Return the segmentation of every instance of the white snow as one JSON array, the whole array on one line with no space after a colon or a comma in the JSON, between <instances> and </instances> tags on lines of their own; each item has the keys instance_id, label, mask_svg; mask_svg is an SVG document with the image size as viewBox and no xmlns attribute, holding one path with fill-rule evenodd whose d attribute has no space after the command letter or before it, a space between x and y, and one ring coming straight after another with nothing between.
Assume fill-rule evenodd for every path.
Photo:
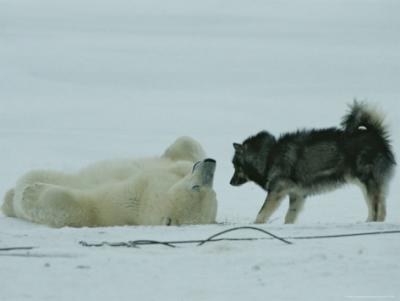
<instances>
[{"instance_id":1,"label":"white snow","mask_svg":"<svg viewBox=\"0 0 400 301\"><path fill-rule=\"evenodd\" d=\"M275 240L209 243L203 246L187 245L174 249L163 246L150 246L138 248L85 248L78 244L80 240L91 242L149 239L158 240L203 239L227 228L252 224L266 194L252 183L239 188L230 187L232 142L238 142L264 128L276 134L298 128L323 127L338 125L348 103L355 97L378 103L387 114L387 120L391 125L394 150L400 152L400 80L400 2L371 0L302 1L172 0L59 1L0 0L0 193L4 194L24 172L34 168L48 168L73 171L91 162L108 158L157 155L178 136L189 135L199 140L218 164L215 182L219 204L218 225L178 227L122 227L87 229L54 229L0 216L0 247L34 246L32 251L0 251L0 300L310 300L400 300L400 234L316 240L294 240L290 246ZM399 175L393 179L388 200L388 216L386 224L365 224L366 206L358 187L349 186L335 192L310 198L297 225L282 225L287 203L274 215L272 223L261 227L283 237L392 230L400 229ZM244 230L225 237L264 237L260 234Z\"/></svg>"}]
</instances>

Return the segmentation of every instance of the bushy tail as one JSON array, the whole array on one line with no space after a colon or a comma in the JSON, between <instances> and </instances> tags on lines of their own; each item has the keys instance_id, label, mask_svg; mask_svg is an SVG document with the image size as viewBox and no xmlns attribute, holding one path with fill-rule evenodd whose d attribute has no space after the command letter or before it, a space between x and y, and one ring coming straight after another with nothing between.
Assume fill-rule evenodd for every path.
<instances>
[{"instance_id":1,"label":"bushy tail","mask_svg":"<svg viewBox=\"0 0 400 301\"><path fill-rule=\"evenodd\" d=\"M385 117L383 113L381 112L375 107L365 102L360 102L356 100L350 106L350 110L348 114L344 116L341 124L346 132L353 133L357 131L364 130L371 132L374 132L380 136L385 139L389 139L388 129L384 122Z\"/></svg>"}]
</instances>

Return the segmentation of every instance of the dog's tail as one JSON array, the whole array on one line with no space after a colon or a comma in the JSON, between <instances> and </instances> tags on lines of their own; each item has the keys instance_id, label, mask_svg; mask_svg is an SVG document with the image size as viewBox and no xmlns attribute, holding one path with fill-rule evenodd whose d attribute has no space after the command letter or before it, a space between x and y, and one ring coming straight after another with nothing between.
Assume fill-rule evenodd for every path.
<instances>
[{"instance_id":1,"label":"dog's tail","mask_svg":"<svg viewBox=\"0 0 400 301\"><path fill-rule=\"evenodd\" d=\"M387 127L384 122L385 116L379 109L365 102L361 102L354 100L353 104L350 105L350 110L348 114L344 116L341 124L343 128L346 132L351 133L364 130L365 131L373 132L377 134L386 140L389 139L389 132Z\"/></svg>"}]
</instances>

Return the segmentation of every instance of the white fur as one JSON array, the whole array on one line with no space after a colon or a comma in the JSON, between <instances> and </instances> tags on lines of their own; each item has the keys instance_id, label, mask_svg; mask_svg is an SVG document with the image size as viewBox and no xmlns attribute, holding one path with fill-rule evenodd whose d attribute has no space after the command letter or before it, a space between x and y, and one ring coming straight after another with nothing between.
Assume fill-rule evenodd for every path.
<instances>
[{"instance_id":1,"label":"white fur","mask_svg":"<svg viewBox=\"0 0 400 301\"><path fill-rule=\"evenodd\" d=\"M197 169L192 173L194 163L205 158L205 153L199 143L188 137L182 137L175 141L165 152L161 157L133 160L118 160L101 162L88 167L75 174L68 174L60 172L41 170L29 172L19 179L15 187L6 194L2 209L6 215L20 218L56 227L71 226L75 227L90 226L139 225L187 224L202 224L215 222L217 207L216 195L211 185L202 185L200 177L201 168ZM192 189L195 184L197 189Z\"/></svg>"}]
</instances>

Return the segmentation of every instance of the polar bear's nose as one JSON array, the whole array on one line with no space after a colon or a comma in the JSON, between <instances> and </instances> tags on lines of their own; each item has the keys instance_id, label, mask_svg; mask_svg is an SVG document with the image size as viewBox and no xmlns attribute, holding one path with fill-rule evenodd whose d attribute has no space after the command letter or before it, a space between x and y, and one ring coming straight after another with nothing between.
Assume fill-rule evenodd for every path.
<instances>
[{"instance_id":1,"label":"polar bear's nose","mask_svg":"<svg viewBox=\"0 0 400 301\"><path fill-rule=\"evenodd\" d=\"M205 159L204 162L207 163L207 162L210 163L216 163L216 160L209 158Z\"/></svg>"}]
</instances>

